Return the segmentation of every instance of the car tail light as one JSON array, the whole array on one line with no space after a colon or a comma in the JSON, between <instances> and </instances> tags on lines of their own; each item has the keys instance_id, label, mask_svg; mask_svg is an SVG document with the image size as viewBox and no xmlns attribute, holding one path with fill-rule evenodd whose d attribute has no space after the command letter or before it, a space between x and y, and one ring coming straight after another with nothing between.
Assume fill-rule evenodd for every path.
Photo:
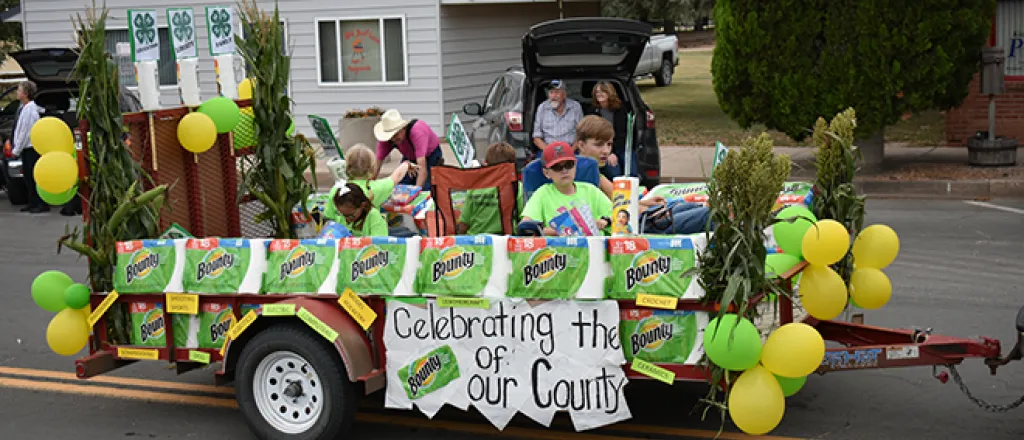
<instances>
[{"instance_id":1,"label":"car tail light","mask_svg":"<svg viewBox=\"0 0 1024 440\"><path fill-rule=\"evenodd\" d=\"M659 170L655 169L649 169L645 171L646 176L649 178L655 178L659 177Z\"/></svg>"},{"instance_id":2,"label":"car tail light","mask_svg":"<svg viewBox=\"0 0 1024 440\"><path fill-rule=\"evenodd\" d=\"M521 132L523 129L522 118L522 114L518 112L505 112L505 119L509 130L513 132Z\"/></svg>"},{"instance_id":3,"label":"car tail light","mask_svg":"<svg viewBox=\"0 0 1024 440\"><path fill-rule=\"evenodd\" d=\"M655 128L655 116L653 112L647 109L646 113L647 119L647 123L646 125L648 129L652 129Z\"/></svg>"}]
</instances>

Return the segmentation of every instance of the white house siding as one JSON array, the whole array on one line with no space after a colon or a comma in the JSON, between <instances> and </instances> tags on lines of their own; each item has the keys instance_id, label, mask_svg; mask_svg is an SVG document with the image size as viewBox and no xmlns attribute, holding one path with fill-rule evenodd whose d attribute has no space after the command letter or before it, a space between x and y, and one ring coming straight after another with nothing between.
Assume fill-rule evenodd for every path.
<instances>
[{"instance_id":1,"label":"white house siding","mask_svg":"<svg viewBox=\"0 0 1024 440\"><path fill-rule=\"evenodd\" d=\"M443 4L440 9L442 66L443 104L445 119L450 118L453 112L460 112L464 104L472 102L482 103L489 88L499 73L512 66L521 66L522 38L531 26L544 21L558 18L558 9L555 2L546 3L494 4ZM600 2L565 2L564 7L564 17L600 16ZM461 120L468 121L470 117L460 113Z\"/></svg>"},{"instance_id":2,"label":"white house siding","mask_svg":"<svg viewBox=\"0 0 1024 440\"><path fill-rule=\"evenodd\" d=\"M297 0L278 0L281 19L286 23L292 60L291 71L291 95L295 103L295 120L298 131L313 134L306 115L316 114L327 118L336 131L339 118L349 109L370 107L397 108L405 117L423 119L440 132L442 124L441 117L437 18L438 0L376 0L372 2ZM405 16L408 83L395 85L368 85L320 86L317 81L318 64L315 25L315 18L335 18L393 16ZM92 5L92 0L32 0L24 2L26 48L73 47L71 17ZM166 26L166 7L192 7L196 15L202 92L204 98L215 96L217 91L212 57L208 53L207 31L204 17L205 5L236 5L235 0L209 1L165 0L156 5L136 0L105 0L110 11L109 28L126 28L128 8L157 8L159 26ZM179 105L176 86L162 87L161 103L169 108ZM274 1L258 1L259 5L267 11L273 11Z\"/></svg>"}]
</instances>

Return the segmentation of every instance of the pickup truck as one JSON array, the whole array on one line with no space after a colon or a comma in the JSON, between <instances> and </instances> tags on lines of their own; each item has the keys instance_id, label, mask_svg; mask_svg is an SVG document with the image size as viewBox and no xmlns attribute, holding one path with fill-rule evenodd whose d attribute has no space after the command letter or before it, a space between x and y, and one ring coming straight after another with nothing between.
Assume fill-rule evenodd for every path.
<instances>
[{"instance_id":1,"label":"pickup truck","mask_svg":"<svg viewBox=\"0 0 1024 440\"><path fill-rule=\"evenodd\" d=\"M671 84L675 67L679 65L678 40L675 35L653 35L645 47L642 55L634 73L636 77L642 77L653 76L657 86L667 86Z\"/></svg>"}]
</instances>

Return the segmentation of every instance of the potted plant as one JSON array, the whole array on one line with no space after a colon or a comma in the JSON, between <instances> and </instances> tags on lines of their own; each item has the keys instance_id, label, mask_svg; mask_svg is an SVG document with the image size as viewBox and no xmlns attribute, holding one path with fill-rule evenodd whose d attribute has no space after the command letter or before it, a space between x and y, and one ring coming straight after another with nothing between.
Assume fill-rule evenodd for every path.
<instances>
[{"instance_id":1,"label":"potted plant","mask_svg":"<svg viewBox=\"0 0 1024 440\"><path fill-rule=\"evenodd\" d=\"M339 146L343 151L358 143L363 143L371 148L375 147L377 141L373 133L373 129L375 125L379 120L384 111L379 107L374 106L366 109L352 109L347 111L340 120L338 140Z\"/></svg>"}]
</instances>

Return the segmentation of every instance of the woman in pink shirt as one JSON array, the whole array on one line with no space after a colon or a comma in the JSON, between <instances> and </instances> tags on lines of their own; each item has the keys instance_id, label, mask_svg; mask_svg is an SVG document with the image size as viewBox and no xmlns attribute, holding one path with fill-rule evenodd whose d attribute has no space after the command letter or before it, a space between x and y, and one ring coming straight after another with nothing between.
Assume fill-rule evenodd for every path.
<instances>
[{"instance_id":1,"label":"woman in pink shirt","mask_svg":"<svg viewBox=\"0 0 1024 440\"><path fill-rule=\"evenodd\" d=\"M407 185L415 185L427 190L431 189L430 167L443 164L443 154L441 149L439 136L434 132L426 122L414 119L407 121L403 119L397 110L391 109L383 114L380 122L375 125L374 130L375 136L379 141L376 149L377 167L375 176L379 176L381 165L392 150L397 148L401 154L404 161L408 161L417 164L419 169L407 175L400 183Z\"/></svg>"}]
</instances>

